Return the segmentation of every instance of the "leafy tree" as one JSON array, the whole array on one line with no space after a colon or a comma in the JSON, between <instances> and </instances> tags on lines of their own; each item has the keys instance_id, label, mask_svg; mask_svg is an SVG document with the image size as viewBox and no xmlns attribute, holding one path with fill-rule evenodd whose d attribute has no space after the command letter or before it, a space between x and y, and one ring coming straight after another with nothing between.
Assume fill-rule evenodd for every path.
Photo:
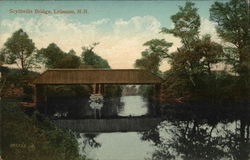
<instances>
[{"instance_id":1,"label":"leafy tree","mask_svg":"<svg viewBox=\"0 0 250 160\"><path fill-rule=\"evenodd\" d=\"M207 73L211 74L211 68L213 64L217 64L217 63L221 62L224 55L223 49L221 45L215 42L211 41L211 37L210 35L206 35L197 41L199 42L194 43L194 52L198 53L200 56L200 57L199 61L204 68L204 69Z\"/></svg>"},{"instance_id":2,"label":"leafy tree","mask_svg":"<svg viewBox=\"0 0 250 160\"><path fill-rule=\"evenodd\" d=\"M17 64L17 66L23 70L27 70L35 66L36 62L35 61L35 57L33 56L36 50L35 45L32 40L32 39L29 38L28 34L21 29L20 29L16 31L15 31L10 38L9 37L5 43L4 42L4 47L1 51L1 58L5 63L12 64Z\"/></svg>"},{"instance_id":3,"label":"leafy tree","mask_svg":"<svg viewBox=\"0 0 250 160\"><path fill-rule=\"evenodd\" d=\"M232 0L229 2L224 3L220 2L216 2L211 6L210 11L210 19L213 21L217 22L217 31L220 36L221 37L228 42L232 43L236 48L241 49L246 46L249 45L250 38L249 31L249 8L248 10L249 5L248 5L246 0L239 1L237 0Z\"/></svg>"},{"instance_id":4,"label":"leafy tree","mask_svg":"<svg viewBox=\"0 0 250 160\"><path fill-rule=\"evenodd\" d=\"M250 19L249 12L249 5L247 0L242 0L240 1L236 0L232 0L229 2L224 3L220 2L216 2L211 6L210 11L210 19L217 23L217 31L220 37L231 44L231 46L227 48L227 52L228 62L233 65L235 71L239 74L240 82L240 87L242 90L242 96L248 95L246 94L249 93L250 71L250 44L249 23Z\"/></svg>"},{"instance_id":5,"label":"leafy tree","mask_svg":"<svg viewBox=\"0 0 250 160\"><path fill-rule=\"evenodd\" d=\"M187 2L184 7L179 6L179 13L178 11L175 15L171 16L171 20L172 20L174 24L174 28L172 29L162 28L162 32L165 33L173 34L175 36L181 38L181 40L184 45L184 46L188 48L188 45L193 41L197 39L198 39L200 23L200 18L197 12L198 9L194 7L194 3L190 2Z\"/></svg>"},{"instance_id":6,"label":"leafy tree","mask_svg":"<svg viewBox=\"0 0 250 160\"><path fill-rule=\"evenodd\" d=\"M94 48L97 44L92 45L94 46L86 47L82 47L83 51L81 55L82 60L85 65L88 65L94 68L101 68L110 69L110 67L107 60L106 60L99 56L95 53L94 52L93 50Z\"/></svg>"},{"instance_id":7,"label":"leafy tree","mask_svg":"<svg viewBox=\"0 0 250 160\"><path fill-rule=\"evenodd\" d=\"M66 55L57 63L57 67L60 68L79 68L81 64L81 62L80 57L79 57L75 55L68 54Z\"/></svg>"},{"instance_id":8,"label":"leafy tree","mask_svg":"<svg viewBox=\"0 0 250 160\"><path fill-rule=\"evenodd\" d=\"M49 44L47 48L43 48L38 51L38 54L42 57L44 58L44 62L46 67L49 68L57 68L58 66L59 61L66 55L55 43L50 43L52 44Z\"/></svg>"},{"instance_id":9,"label":"leafy tree","mask_svg":"<svg viewBox=\"0 0 250 160\"><path fill-rule=\"evenodd\" d=\"M66 53L61 50L55 43L50 43L47 48L43 48L38 51L38 54L42 57L46 67L49 68L79 68L81 64L80 57L79 57L75 55L77 53L73 50L70 50L69 53Z\"/></svg>"},{"instance_id":10,"label":"leafy tree","mask_svg":"<svg viewBox=\"0 0 250 160\"><path fill-rule=\"evenodd\" d=\"M174 97L176 98L181 97L188 98L201 97L201 95L208 95L200 93L206 93L207 91L204 86L211 86L210 81L205 80L211 77L210 79L214 78L212 69L213 65L222 62L224 54L223 49L221 45L212 41L210 35L199 36L200 22L200 18L197 12L197 8L194 7L194 3L190 2L186 2L185 7L179 7L179 11L175 15L171 16L174 26L172 29L162 28L162 33L172 34L177 37L180 38L183 45L174 52L165 56L169 61L171 65L171 69L165 73L166 80L163 86L163 90L164 89L168 98Z\"/></svg>"},{"instance_id":11,"label":"leafy tree","mask_svg":"<svg viewBox=\"0 0 250 160\"><path fill-rule=\"evenodd\" d=\"M171 96L177 97L181 97L183 96L187 97L191 96L193 90L197 85L197 79L202 72L203 66L200 65L200 61L203 56L193 51L195 47L199 41L199 36L200 18L197 12L197 8L194 7L194 3L190 2L186 2L184 7L179 6L179 11L175 15L171 16L171 20L172 20L174 24L174 28L170 29L162 28L162 33L172 34L177 37L180 38L183 45L182 47L178 48L176 52L171 53L169 57L169 61L171 65L170 71L166 73L166 80L164 84L166 92L174 91Z\"/></svg>"},{"instance_id":12,"label":"leafy tree","mask_svg":"<svg viewBox=\"0 0 250 160\"><path fill-rule=\"evenodd\" d=\"M159 67L163 59L168 58L169 56L168 50L172 45L173 44L166 41L163 39L153 39L143 44L148 48L141 53L142 57L141 58L136 60L134 66L137 68L144 69L151 72L156 74L160 74L160 72ZM154 86L149 85L145 86L145 85L139 87L139 92L145 97L152 98L152 97L154 94Z\"/></svg>"},{"instance_id":13,"label":"leafy tree","mask_svg":"<svg viewBox=\"0 0 250 160\"><path fill-rule=\"evenodd\" d=\"M207 35L202 38L195 41L189 45L192 50L189 50L184 47L178 48L178 50L170 55L171 57L170 61L171 67L170 71L166 72L165 76L167 80L165 81L165 85L168 91L166 91L169 96L174 95L178 97L191 97L197 95L201 95L200 92L205 92L204 86L211 85L209 81L205 81L210 77L215 77L213 75L212 66L217 63L221 62L224 54L222 46L216 43L211 41L210 36Z\"/></svg>"},{"instance_id":14,"label":"leafy tree","mask_svg":"<svg viewBox=\"0 0 250 160\"><path fill-rule=\"evenodd\" d=\"M142 54L142 58L141 59L137 59L135 63L135 67L148 70L154 73L155 73L159 72L159 68L160 64L164 58L168 58L169 57L168 50L172 45L172 43L167 42L163 39L153 39L143 44L148 47L145 51L144 51L140 54Z\"/></svg>"},{"instance_id":15,"label":"leafy tree","mask_svg":"<svg viewBox=\"0 0 250 160\"><path fill-rule=\"evenodd\" d=\"M141 59L137 59L135 63L135 67L137 68L144 69L148 70L154 73L157 73L159 70L160 63L160 59L157 55L153 54L149 54L149 53L145 51L143 52L142 53L142 57Z\"/></svg>"},{"instance_id":16,"label":"leafy tree","mask_svg":"<svg viewBox=\"0 0 250 160\"><path fill-rule=\"evenodd\" d=\"M76 55L76 53L72 48L68 53L68 54L72 55Z\"/></svg>"},{"instance_id":17,"label":"leafy tree","mask_svg":"<svg viewBox=\"0 0 250 160\"><path fill-rule=\"evenodd\" d=\"M179 11L175 15L171 16L171 18L174 24L174 28L172 29L162 28L162 33L168 33L172 34L177 37L180 38L183 45L182 47L177 49L177 52L173 53L170 60L172 65L173 70L178 71L180 75L183 75L190 78L188 78L195 88L196 83L195 80L201 69L199 63L199 61L201 57L201 55L197 55L194 51L193 47L199 39L200 18L197 12L197 8L194 7L194 3L190 2L186 2L185 6L183 7L179 7ZM187 84L190 81L186 81Z\"/></svg>"}]
</instances>

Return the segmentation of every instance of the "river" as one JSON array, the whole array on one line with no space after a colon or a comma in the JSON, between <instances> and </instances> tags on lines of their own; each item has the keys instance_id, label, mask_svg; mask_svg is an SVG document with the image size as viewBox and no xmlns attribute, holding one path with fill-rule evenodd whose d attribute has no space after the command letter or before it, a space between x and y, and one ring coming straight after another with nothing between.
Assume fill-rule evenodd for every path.
<instances>
[{"instance_id":1,"label":"river","mask_svg":"<svg viewBox=\"0 0 250 160\"><path fill-rule=\"evenodd\" d=\"M95 136L94 140L102 146L98 147L94 147L88 144L84 148L84 152L82 149L86 144L82 143L88 141L83 132L78 140L80 144L81 154L85 154L89 158L96 160L145 160L147 153L153 152L154 148L153 143L149 141L143 141L140 139L141 135L136 132L129 132L127 133L120 132L116 133L102 133ZM147 102L140 96L123 96L120 101L124 103L123 109L119 111L118 116L137 116L144 115L148 113Z\"/></svg>"},{"instance_id":2,"label":"river","mask_svg":"<svg viewBox=\"0 0 250 160\"><path fill-rule=\"evenodd\" d=\"M182 120L174 118L163 121L154 129L147 132L107 133L91 134L81 133L78 139L81 154L94 160L142 160L146 159L159 160L168 160L166 159L175 160L250 160L250 131L249 127L250 125L249 121L238 119L216 119L212 118L209 120L201 118L191 119L187 119L184 117L180 119ZM124 103L123 109L117 113L121 116L138 116L146 114L148 113L147 103L141 96L125 96L121 98Z\"/></svg>"}]
</instances>

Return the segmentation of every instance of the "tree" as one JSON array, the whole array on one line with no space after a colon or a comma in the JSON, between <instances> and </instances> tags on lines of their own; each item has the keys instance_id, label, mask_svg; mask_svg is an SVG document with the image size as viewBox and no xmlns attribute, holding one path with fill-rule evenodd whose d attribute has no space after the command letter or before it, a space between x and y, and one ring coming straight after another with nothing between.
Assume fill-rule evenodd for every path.
<instances>
[{"instance_id":1,"label":"tree","mask_svg":"<svg viewBox=\"0 0 250 160\"><path fill-rule=\"evenodd\" d=\"M239 1L237 0L232 0L229 2L224 3L220 2L216 2L211 6L210 11L210 18L211 20L216 22L217 24L217 31L221 38L222 38L228 42L232 43L236 48L241 49L246 46L249 45L250 38L249 31L249 19L250 21L248 5L246 0Z\"/></svg>"},{"instance_id":2,"label":"tree","mask_svg":"<svg viewBox=\"0 0 250 160\"><path fill-rule=\"evenodd\" d=\"M193 74L196 73L200 70L199 67L199 62L200 56L197 56L192 47L196 42L199 38L200 17L199 16L197 12L198 9L194 7L194 3L190 2L186 2L185 6L183 7L179 6L179 11L175 15L171 16L171 18L174 24L174 28L172 29L162 28L162 33L168 33L172 34L177 37L180 38L183 45L182 47L177 49L177 52L173 53L172 55L172 59L169 60L172 62L173 67L175 67L177 71L182 71L180 72L187 75L194 86L196 85L195 80L196 75Z\"/></svg>"},{"instance_id":3,"label":"tree","mask_svg":"<svg viewBox=\"0 0 250 160\"><path fill-rule=\"evenodd\" d=\"M168 53L168 49L172 46L172 43L167 42L163 39L153 39L143 44L148 47L146 50L141 53L142 54L142 58L141 59L137 59L134 65L137 68L145 69L152 72L152 73L156 73L159 72L159 68L160 64L164 58L166 58L170 57Z\"/></svg>"},{"instance_id":4,"label":"tree","mask_svg":"<svg viewBox=\"0 0 250 160\"><path fill-rule=\"evenodd\" d=\"M145 51L143 52L142 53L142 57L141 59L137 59L135 63L135 67L138 68L147 70L152 72L155 73L159 72L160 61L161 61L159 57L158 56L154 54L150 54L146 51Z\"/></svg>"},{"instance_id":5,"label":"tree","mask_svg":"<svg viewBox=\"0 0 250 160\"><path fill-rule=\"evenodd\" d=\"M4 63L5 62L9 64L17 64L17 66L23 70L27 70L31 68L35 65L35 57L33 56L35 51L36 50L35 45L32 40L33 39L30 39L26 32L25 32L21 29L20 29L13 33L11 37L7 39L8 40L4 43L4 47L1 51L2 59L4 59Z\"/></svg>"},{"instance_id":6,"label":"tree","mask_svg":"<svg viewBox=\"0 0 250 160\"><path fill-rule=\"evenodd\" d=\"M221 62L223 57L224 57L224 53L223 50L222 45L221 45L217 43L212 41L210 35L205 35L195 43L194 44L193 49L194 47L194 52L198 53L200 56L199 62L203 67L205 72L210 74L211 76L211 69L212 65L217 63Z\"/></svg>"},{"instance_id":7,"label":"tree","mask_svg":"<svg viewBox=\"0 0 250 160\"><path fill-rule=\"evenodd\" d=\"M80 57L79 57L75 55L68 54L66 55L57 63L57 67L60 68L79 68L81 64L81 62Z\"/></svg>"},{"instance_id":8,"label":"tree","mask_svg":"<svg viewBox=\"0 0 250 160\"><path fill-rule=\"evenodd\" d=\"M38 51L38 54L42 57L46 67L49 68L79 68L81 64L81 62L80 57L79 57L75 55L77 53L73 50L71 50L67 53L66 53L59 48L55 43L50 43L47 48L43 48Z\"/></svg>"},{"instance_id":9,"label":"tree","mask_svg":"<svg viewBox=\"0 0 250 160\"><path fill-rule=\"evenodd\" d=\"M102 68L109 69L111 68L108 63L108 61L99 56L95 53L94 52L93 50L94 48L97 44L96 42L95 44L92 45L94 46L86 47L82 47L83 51L81 55L82 60L84 64L90 66L94 68Z\"/></svg>"},{"instance_id":10,"label":"tree","mask_svg":"<svg viewBox=\"0 0 250 160\"><path fill-rule=\"evenodd\" d=\"M242 0L240 1L236 0L232 0L226 3L216 2L211 6L210 11L210 19L217 23L217 31L220 37L231 44L231 46L227 48L227 52L228 62L233 65L235 71L239 74L240 82L242 90L242 96L248 95L246 94L249 93L248 88L250 80L250 52L250 44L249 23L250 19L249 12L249 5L247 0Z\"/></svg>"},{"instance_id":11,"label":"tree","mask_svg":"<svg viewBox=\"0 0 250 160\"><path fill-rule=\"evenodd\" d=\"M186 2L185 7L179 7L179 11L175 15L171 16L171 18L174 24L174 28L170 29L162 28L162 33L172 34L177 37L180 38L183 45L174 52L168 55L167 57L171 65L171 69L165 73L166 79L164 84L168 98L175 97L193 98L197 96L206 95L206 91L204 86L211 85L209 81L207 81L208 77L212 77L212 68L214 64L221 62L224 55L223 49L221 45L212 41L210 35L199 36L200 22L200 18L197 12L198 9L194 7L194 3Z\"/></svg>"},{"instance_id":12,"label":"tree","mask_svg":"<svg viewBox=\"0 0 250 160\"><path fill-rule=\"evenodd\" d=\"M76 53L72 48L68 53L68 54L72 55L76 55Z\"/></svg>"},{"instance_id":13,"label":"tree","mask_svg":"<svg viewBox=\"0 0 250 160\"><path fill-rule=\"evenodd\" d=\"M181 40L184 46L188 48L188 45L193 41L197 39L198 39L200 23L200 18L197 12L198 8L194 8L194 3L190 2L187 2L184 7L179 6L179 13L178 11L175 15L171 16L171 20L172 20L174 24L174 28L172 29L162 28L162 32L165 33L173 34L175 36L181 38Z\"/></svg>"},{"instance_id":14,"label":"tree","mask_svg":"<svg viewBox=\"0 0 250 160\"><path fill-rule=\"evenodd\" d=\"M57 68L58 66L59 61L67 54L63 52L55 43L50 43L52 44L49 44L47 48L43 48L38 51L38 53L44 60L45 66L48 68Z\"/></svg>"}]
</instances>

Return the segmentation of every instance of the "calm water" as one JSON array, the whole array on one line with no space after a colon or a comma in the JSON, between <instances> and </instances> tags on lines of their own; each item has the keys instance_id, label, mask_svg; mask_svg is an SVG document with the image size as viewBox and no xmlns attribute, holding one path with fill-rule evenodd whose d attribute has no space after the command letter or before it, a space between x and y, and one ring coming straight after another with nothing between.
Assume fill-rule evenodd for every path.
<instances>
[{"instance_id":1,"label":"calm water","mask_svg":"<svg viewBox=\"0 0 250 160\"><path fill-rule=\"evenodd\" d=\"M121 98L121 102L125 103L124 104L123 109L117 114L120 116L137 116L144 115L148 113L148 106L147 101L143 100L143 97L139 96L124 96Z\"/></svg>"},{"instance_id":2,"label":"calm water","mask_svg":"<svg viewBox=\"0 0 250 160\"><path fill-rule=\"evenodd\" d=\"M155 128L147 132L111 133L89 134L81 133L79 139L81 154L85 155L89 158L96 160L142 160L146 159L159 160L225 160L246 160L250 159L250 136L249 121L243 120L209 120L199 119L185 120L184 116L184 120L170 119L163 121ZM124 103L123 109L119 111L119 115L124 116L132 115L133 116L139 116L147 113L147 102L143 101L142 97L138 96L128 96L121 98Z\"/></svg>"},{"instance_id":3,"label":"calm water","mask_svg":"<svg viewBox=\"0 0 250 160\"><path fill-rule=\"evenodd\" d=\"M83 132L81 135L81 138L78 139L80 144L81 154L85 154L88 157L92 159L101 160L142 160L147 157L147 153L154 151L154 147L153 142L147 141L142 141L140 137L142 136L136 132L129 132L127 133L104 133L92 136L96 136L93 138L86 137ZM147 102L140 96L125 96L120 99L124 104L122 108L117 115L121 116L137 116L144 115L148 113ZM94 143L98 143L100 146L96 147L90 145L92 140L92 143L94 138Z\"/></svg>"}]
</instances>

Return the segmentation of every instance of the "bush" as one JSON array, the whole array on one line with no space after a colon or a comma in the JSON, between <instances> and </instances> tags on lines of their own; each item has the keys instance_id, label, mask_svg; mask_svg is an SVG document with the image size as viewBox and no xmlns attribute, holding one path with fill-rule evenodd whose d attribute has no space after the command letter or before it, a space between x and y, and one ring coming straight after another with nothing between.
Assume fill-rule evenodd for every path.
<instances>
[{"instance_id":1,"label":"bush","mask_svg":"<svg viewBox=\"0 0 250 160\"><path fill-rule=\"evenodd\" d=\"M47 120L43 120L39 118L38 113L35 113L30 117L23 113L17 102L13 102L1 101L1 124L2 128L1 137L1 152L3 160L68 160L83 160L84 158L79 155L78 145L77 141L72 133L66 130L62 130L56 127L50 122Z\"/></svg>"}]
</instances>

